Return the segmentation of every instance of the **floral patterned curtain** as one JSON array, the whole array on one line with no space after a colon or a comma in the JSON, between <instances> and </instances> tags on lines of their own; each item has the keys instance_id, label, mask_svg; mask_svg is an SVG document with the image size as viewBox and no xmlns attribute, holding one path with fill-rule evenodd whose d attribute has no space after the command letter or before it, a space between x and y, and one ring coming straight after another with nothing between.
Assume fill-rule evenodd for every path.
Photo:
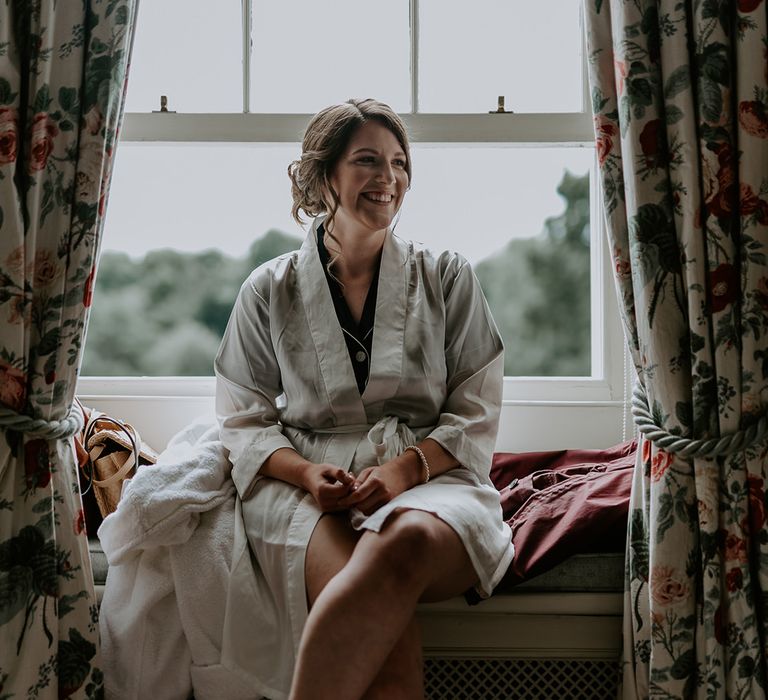
<instances>
[{"instance_id":1,"label":"floral patterned curtain","mask_svg":"<svg viewBox=\"0 0 768 700\"><path fill-rule=\"evenodd\" d=\"M630 507L624 623L624 698L765 698L768 604L768 532L766 525L768 366L768 78L766 7L761 0L657 0L586 0L591 89L605 212L624 322L640 382L634 409L643 438Z\"/></svg>"},{"instance_id":2,"label":"floral patterned curtain","mask_svg":"<svg viewBox=\"0 0 768 700\"><path fill-rule=\"evenodd\" d=\"M98 667L97 610L71 437L81 424L71 409L92 290L112 162L122 110L125 81L136 11L136 0L6 0L0 8L0 695L1 699L103 697L102 675Z\"/></svg>"}]
</instances>

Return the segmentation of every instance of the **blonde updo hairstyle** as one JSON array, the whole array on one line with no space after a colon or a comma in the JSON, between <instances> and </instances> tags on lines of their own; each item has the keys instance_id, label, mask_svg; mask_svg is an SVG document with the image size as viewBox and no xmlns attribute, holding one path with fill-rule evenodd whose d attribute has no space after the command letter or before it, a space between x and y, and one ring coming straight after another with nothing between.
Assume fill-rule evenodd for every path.
<instances>
[{"instance_id":1,"label":"blonde updo hairstyle","mask_svg":"<svg viewBox=\"0 0 768 700\"><path fill-rule=\"evenodd\" d=\"M388 105L373 99L351 99L344 103L325 108L313 117L304 134L301 158L292 162L288 167L293 199L292 216L300 225L304 224L302 212L312 218L327 212L326 231L333 237L329 230L332 226L334 216L340 204L338 193L333 189L330 180L336 165L346 149L353 133L367 121L376 121L389 130L396 137L406 156L405 170L408 176L409 187L411 182L411 161L408 137L403 121Z\"/></svg>"}]
</instances>

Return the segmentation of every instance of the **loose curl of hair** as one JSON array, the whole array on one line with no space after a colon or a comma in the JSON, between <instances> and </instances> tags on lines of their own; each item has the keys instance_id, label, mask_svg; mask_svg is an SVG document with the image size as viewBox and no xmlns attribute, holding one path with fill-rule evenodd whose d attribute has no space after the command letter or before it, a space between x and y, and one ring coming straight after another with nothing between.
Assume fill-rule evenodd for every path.
<instances>
[{"instance_id":1,"label":"loose curl of hair","mask_svg":"<svg viewBox=\"0 0 768 700\"><path fill-rule=\"evenodd\" d=\"M301 212L312 218L327 212L326 231L338 246L339 242L330 232L335 214L340 204L339 196L332 186L330 179L336 165L346 149L353 133L367 121L376 121L389 130L397 139L406 156L405 170L408 176L409 188L412 178L409 142L405 125L399 116L388 105L373 99L351 99L346 102L325 108L313 117L306 130L303 140L301 157L288 166L293 200L292 217L301 225L305 224Z\"/></svg>"}]
</instances>

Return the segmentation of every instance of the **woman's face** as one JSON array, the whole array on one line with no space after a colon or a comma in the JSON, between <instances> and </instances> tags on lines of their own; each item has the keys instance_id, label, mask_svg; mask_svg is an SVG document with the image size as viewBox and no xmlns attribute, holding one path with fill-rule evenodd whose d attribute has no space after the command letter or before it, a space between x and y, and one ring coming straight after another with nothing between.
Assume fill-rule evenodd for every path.
<instances>
[{"instance_id":1,"label":"woman's face","mask_svg":"<svg viewBox=\"0 0 768 700\"><path fill-rule=\"evenodd\" d=\"M354 132L346 149L336 166L329 181L341 200L334 219L334 226L337 231L353 233L366 231L375 232L387 229L401 205L408 186L408 176L406 170L406 155L395 135L377 121L368 121Z\"/></svg>"}]
</instances>

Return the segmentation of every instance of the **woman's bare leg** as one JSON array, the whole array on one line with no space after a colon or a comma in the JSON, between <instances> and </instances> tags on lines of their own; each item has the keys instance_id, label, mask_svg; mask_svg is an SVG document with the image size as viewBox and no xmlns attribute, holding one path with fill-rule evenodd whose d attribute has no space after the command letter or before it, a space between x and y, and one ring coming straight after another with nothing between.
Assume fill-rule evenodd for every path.
<instances>
[{"instance_id":1,"label":"woman's bare leg","mask_svg":"<svg viewBox=\"0 0 768 700\"><path fill-rule=\"evenodd\" d=\"M424 696L423 662L421 636L420 627L413 616L408 626L397 642L382 666L371 685L363 696L363 700L422 700Z\"/></svg>"},{"instance_id":2,"label":"woman's bare leg","mask_svg":"<svg viewBox=\"0 0 768 700\"><path fill-rule=\"evenodd\" d=\"M315 600L304 631L290 698L294 700L359 699L366 693L383 668L389 656L411 623L417 602L421 599L436 599L450 597L464 591L476 582L476 576L463 545L452 528L432 515L421 511L410 510L394 513L380 533L366 532L355 547L348 564L331 579Z\"/></svg>"},{"instance_id":3,"label":"woman's bare leg","mask_svg":"<svg viewBox=\"0 0 768 700\"><path fill-rule=\"evenodd\" d=\"M350 526L347 513L339 514L323 514L316 526L308 544L305 561L305 577L308 604L310 608L327 584L348 562L361 535Z\"/></svg>"},{"instance_id":4,"label":"woman's bare leg","mask_svg":"<svg viewBox=\"0 0 768 700\"><path fill-rule=\"evenodd\" d=\"M308 544L305 567L308 603L311 608L324 587L348 562L361 534L352 528L346 514L322 516ZM397 642L365 695L366 700L409 698L421 698L423 693L423 666L420 631L414 619ZM344 684L344 674L337 668L325 672L337 676L337 683Z\"/></svg>"}]
</instances>

